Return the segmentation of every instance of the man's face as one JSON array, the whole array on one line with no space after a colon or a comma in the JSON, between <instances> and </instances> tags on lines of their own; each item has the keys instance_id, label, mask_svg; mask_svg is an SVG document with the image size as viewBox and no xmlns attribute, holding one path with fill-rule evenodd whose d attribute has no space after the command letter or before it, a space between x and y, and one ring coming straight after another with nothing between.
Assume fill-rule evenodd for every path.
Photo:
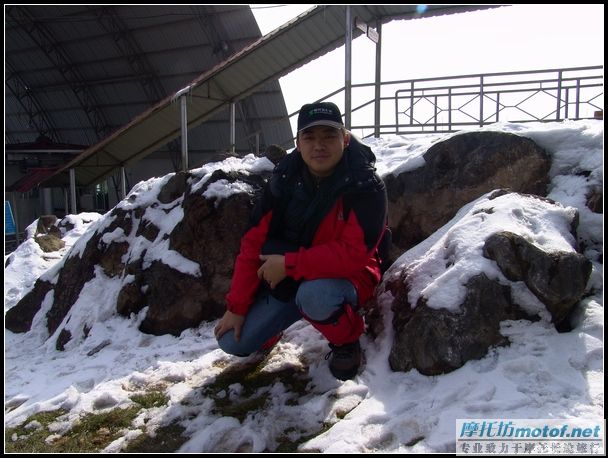
<instances>
[{"instance_id":1,"label":"man's face","mask_svg":"<svg viewBox=\"0 0 608 458\"><path fill-rule=\"evenodd\" d=\"M297 141L297 146L305 163L312 174L321 177L326 177L332 174L343 155L345 146L348 144L350 138L348 133L343 130L327 126L314 126L304 130L298 134Z\"/></svg>"}]
</instances>

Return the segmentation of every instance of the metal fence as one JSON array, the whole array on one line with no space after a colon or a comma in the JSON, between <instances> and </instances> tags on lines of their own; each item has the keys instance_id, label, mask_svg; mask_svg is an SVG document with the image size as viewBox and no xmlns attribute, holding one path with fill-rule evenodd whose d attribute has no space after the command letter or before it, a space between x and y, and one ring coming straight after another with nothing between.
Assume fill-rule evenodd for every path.
<instances>
[{"instance_id":1,"label":"metal fence","mask_svg":"<svg viewBox=\"0 0 608 458\"><path fill-rule=\"evenodd\" d=\"M377 101L374 95L375 83L352 85L353 110L351 130L363 137L386 134L413 134L435 132L452 132L502 121L517 122L539 122L560 121L566 119L587 119L598 117L603 111L603 66L479 74L381 82L380 97ZM344 87L324 97L319 101L331 100L343 106ZM374 114L376 101L380 106L379 116Z\"/></svg>"}]
</instances>

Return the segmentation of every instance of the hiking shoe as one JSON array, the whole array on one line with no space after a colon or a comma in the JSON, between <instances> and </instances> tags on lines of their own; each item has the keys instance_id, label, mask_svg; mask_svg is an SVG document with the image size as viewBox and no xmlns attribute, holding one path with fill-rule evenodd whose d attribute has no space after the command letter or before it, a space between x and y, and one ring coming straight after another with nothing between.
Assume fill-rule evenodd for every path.
<instances>
[{"instance_id":1,"label":"hiking shoe","mask_svg":"<svg viewBox=\"0 0 608 458\"><path fill-rule=\"evenodd\" d=\"M266 351L272 349L279 341L282 337L283 336L283 332L279 332L278 334L274 336L269 339L262 345L261 349L262 351Z\"/></svg>"},{"instance_id":2,"label":"hiking shoe","mask_svg":"<svg viewBox=\"0 0 608 458\"><path fill-rule=\"evenodd\" d=\"M339 345L329 344L331 351L326 355L325 360L330 358L329 367L331 374L338 379L345 381L353 378L357 373L361 363L361 348L358 340L350 344Z\"/></svg>"}]
</instances>

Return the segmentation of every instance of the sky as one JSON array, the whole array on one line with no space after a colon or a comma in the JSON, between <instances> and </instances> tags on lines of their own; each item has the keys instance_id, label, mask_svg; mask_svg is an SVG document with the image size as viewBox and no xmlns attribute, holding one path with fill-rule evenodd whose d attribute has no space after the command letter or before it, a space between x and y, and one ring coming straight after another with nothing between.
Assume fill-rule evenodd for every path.
<instances>
[{"instance_id":1,"label":"sky","mask_svg":"<svg viewBox=\"0 0 608 458\"><path fill-rule=\"evenodd\" d=\"M393 339L391 293L379 287L379 304L385 329L373 340L365 334L360 341L367 361L355 379L343 382L332 377L324 357L329 350L323 338L305 321L294 323L260 364L262 373L304 372L309 379L304 394L296 395L277 377L250 394L243 383L234 382L211 397L200 395L222 372L237 365L260 362L259 354L244 359L222 353L212 335L216 320L182 332L179 337L146 335L137 330L148 308L126 320L115 313L115 301L123 280L105 277L101 268L83 289L66 319L75 329L87 324L91 329L86 340L72 339L62 352L55 350L56 335L49 336L43 319L52 299L45 300L29 332L18 335L5 330L5 427L18 425L35 412L64 408L69 412L49 425L47 441L56 441L85 413L134 405L129 396L160 387L169 399L168 404L143 410L121 437L108 445L104 452L117 452L142 433L178 420L189 439L179 448L181 452L274 451L284 440L301 441L298 451L420 453L455 451L456 420L478 418L509 419L532 418L603 423L604 376L603 371L603 270L599 260L603 252L603 218L586 208L586 195L592 187L603 187L603 121L586 120L557 123L496 124L477 130L498 130L528 137L549 152L552 162L548 197L559 203L557 207L524 196L508 194L493 201L494 211L485 225L474 216L487 202L487 194L463 207L453 219L426 240L404 253L384 276L392 279L405 264L416 278L409 299L425 295L432 307L455 309L468 277L484 272L511 286L522 306L540 312L541 321L505 321L500 332L511 340L511 346L491 349L487 355L448 374L427 377L416 371L392 372L387 361ZM593 270L571 332L558 333L543 312L543 306L522 284L513 284L498 272L494 264L481 256L480 244L498 227L517 231L541 248L575 251L567 223L576 208L580 215L578 238L586 244L585 256L592 261ZM64 235L65 249L44 255L32 237L34 224L28 228L29 237L5 262L5 311L15 305L39 278L54 281L66 257L77 255L96 231L110 225L109 216L85 213L66 217L76 226ZM423 153L434 143L456 134L430 134L415 137L389 136L366 140L377 156L380 175L410 171L424 165ZM216 169L255 171L272 169L270 161L251 155L210 164L192 171L200 187ZM200 275L190 261L161 244L115 232L106 236L121 238L133 247L146 242L150 258L162 259L176 269ZM161 187L172 174L138 183L119 207L154 203ZM267 395L264 406L241 419L213 412L215 403L222 399L236 403ZM158 211L153 204L145 216L167 234L181 219L183 213ZM221 199L247 188L217 184L209 195ZM445 248L455 246L459 261L446 267ZM35 430L41 426L32 422L28 428Z\"/></svg>"},{"instance_id":2,"label":"sky","mask_svg":"<svg viewBox=\"0 0 608 458\"><path fill-rule=\"evenodd\" d=\"M518 5L424 19L392 21L383 25L382 80L388 81L485 73L550 69L603 65L604 53L604 4L569 4L565 5ZM279 79L289 114L297 111L304 104L320 98L344 86L344 45ZM373 83L375 68L375 45L363 35L353 41L352 84ZM315 5L250 5L264 35ZM333 100L343 109L343 95Z\"/></svg>"}]
</instances>

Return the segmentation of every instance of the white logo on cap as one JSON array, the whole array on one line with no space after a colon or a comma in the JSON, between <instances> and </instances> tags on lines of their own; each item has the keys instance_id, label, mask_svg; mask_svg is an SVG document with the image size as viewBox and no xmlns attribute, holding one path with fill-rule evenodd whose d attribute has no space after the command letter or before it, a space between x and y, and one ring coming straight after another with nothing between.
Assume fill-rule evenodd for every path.
<instances>
[{"instance_id":1,"label":"white logo on cap","mask_svg":"<svg viewBox=\"0 0 608 458\"><path fill-rule=\"evenodd\" d=\"M333 113L334 112L330 109L320 107L322 108L316 108L309 112L309 115L317 114L320 113L332 115Z\"/></svg>"}]
</instances>

